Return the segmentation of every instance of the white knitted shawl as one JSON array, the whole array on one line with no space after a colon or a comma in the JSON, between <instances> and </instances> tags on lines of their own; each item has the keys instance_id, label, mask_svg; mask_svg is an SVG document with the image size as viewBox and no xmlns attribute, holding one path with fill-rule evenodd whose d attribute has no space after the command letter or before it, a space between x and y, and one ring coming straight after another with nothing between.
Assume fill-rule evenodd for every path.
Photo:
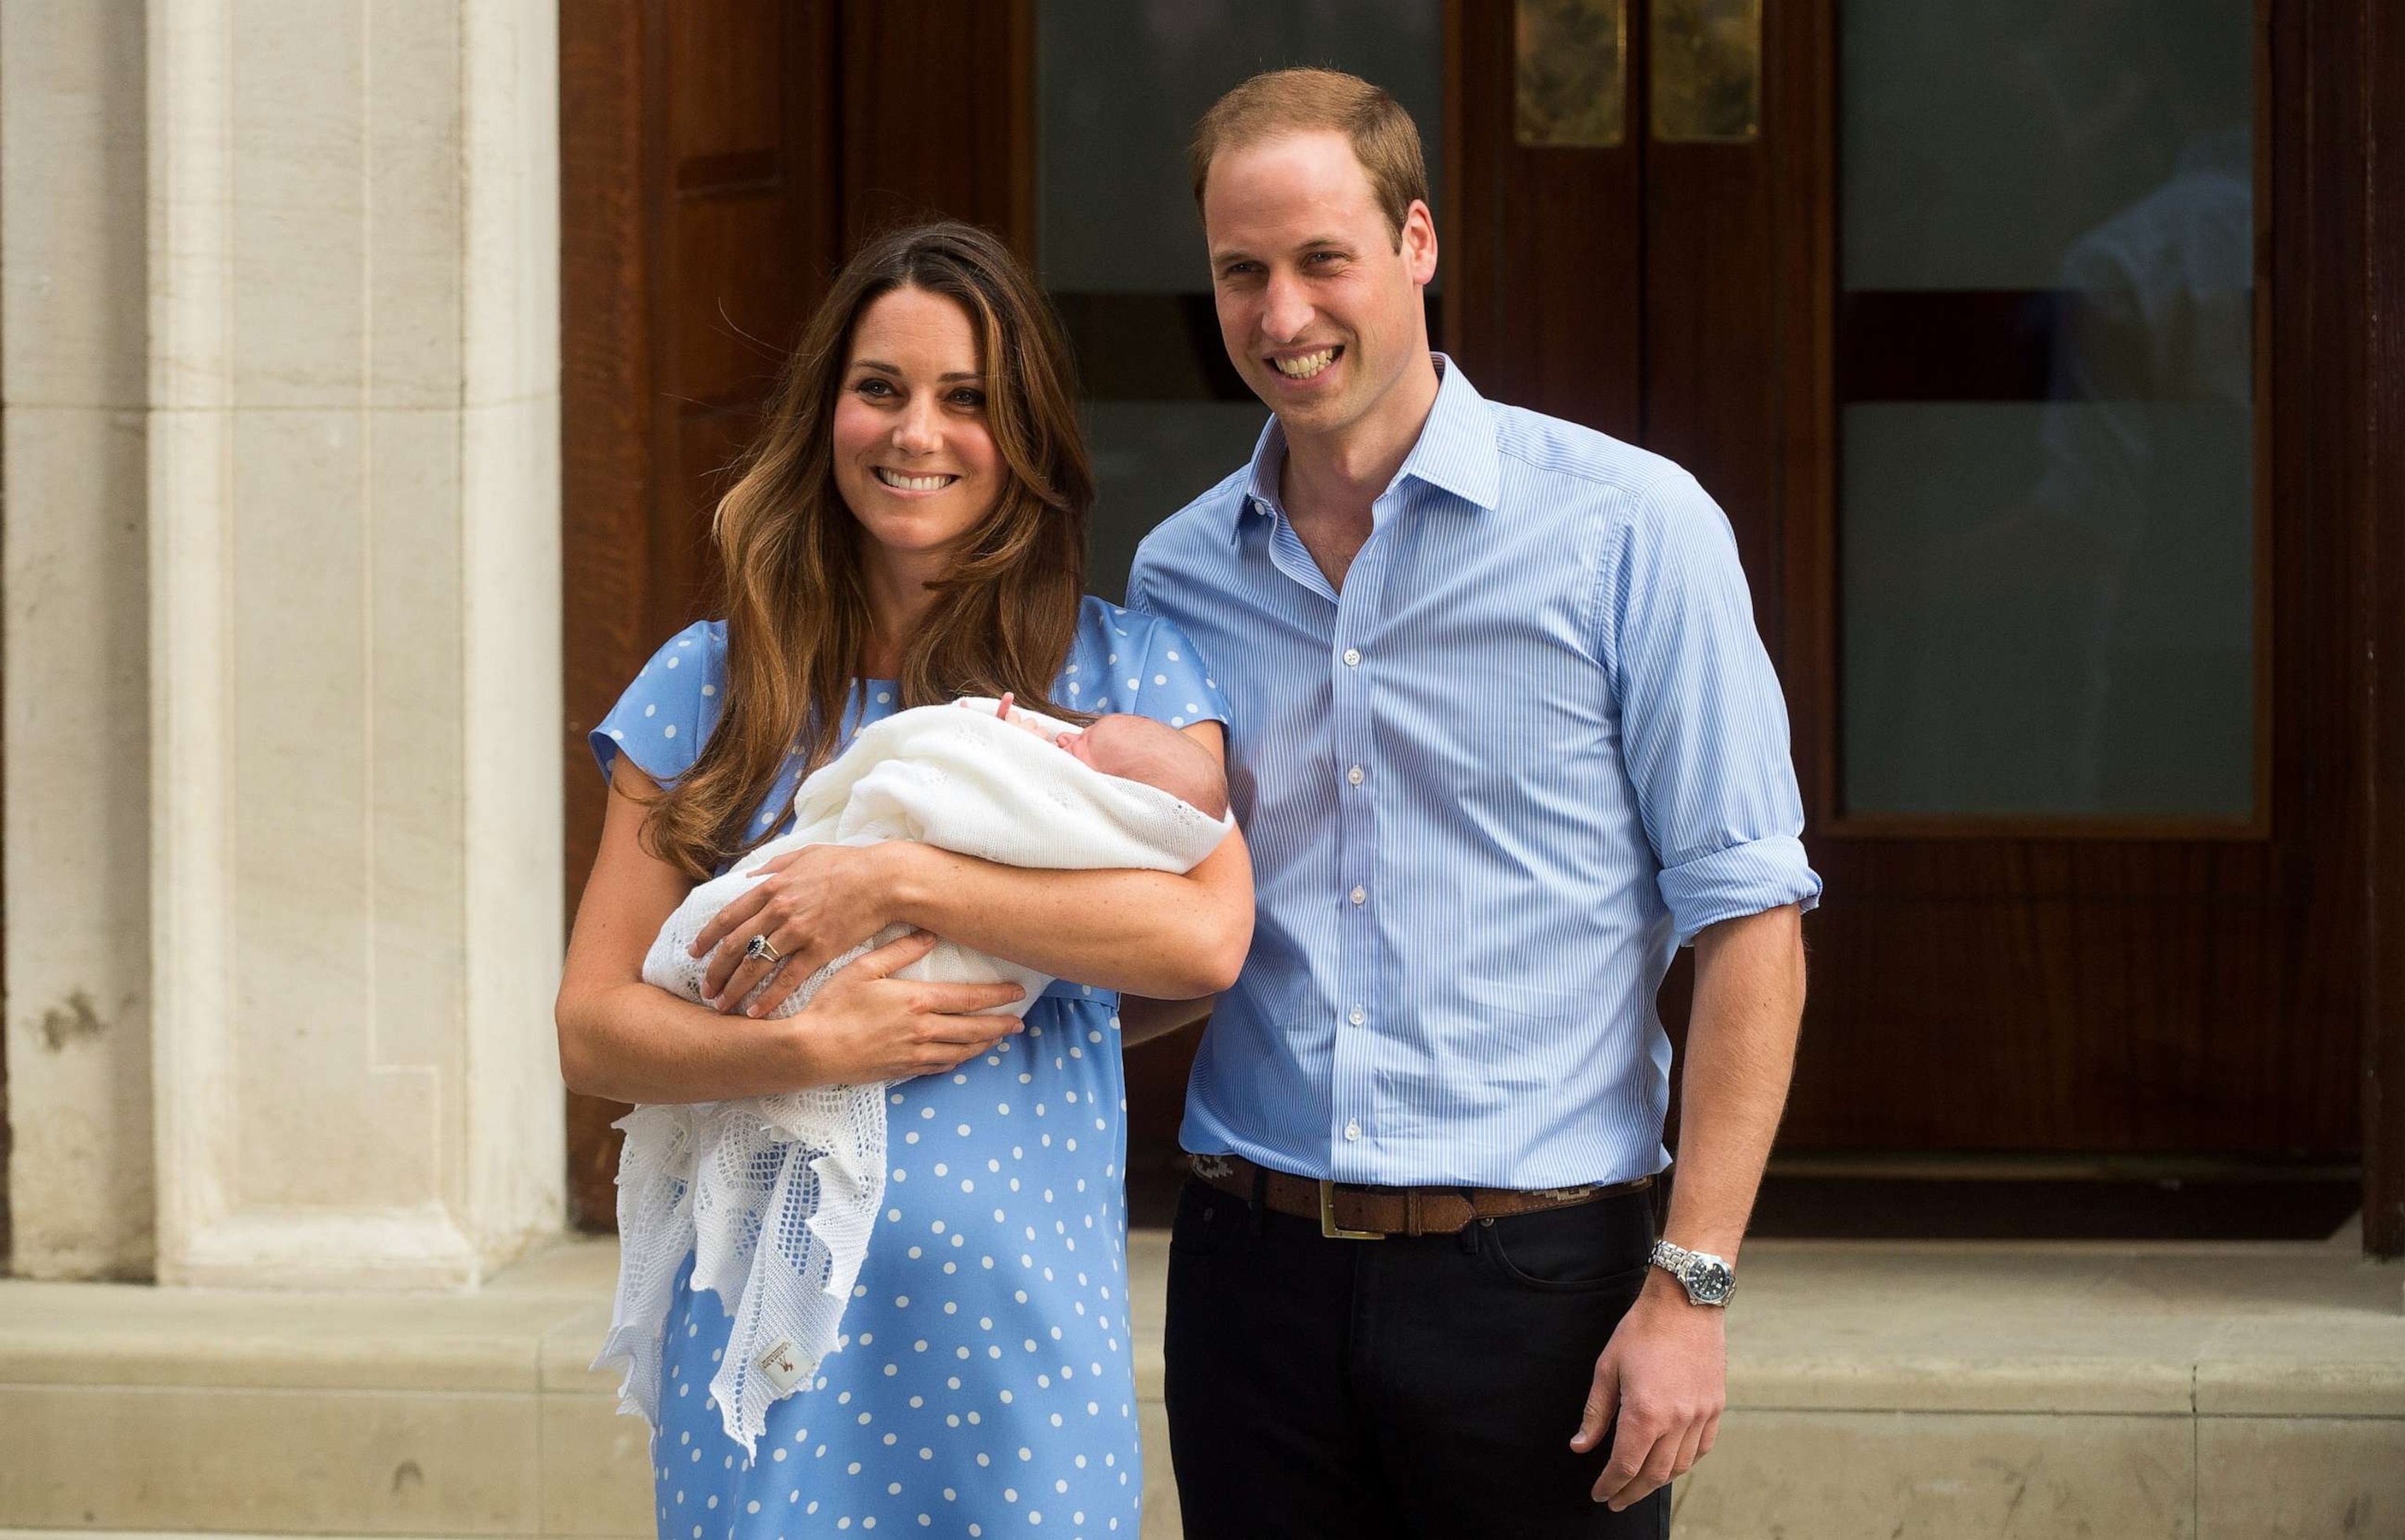
<instances>
[{"instance_id":1,"label":"white knitted shawl","mask_svg":"<svg viewBox=\"0 0 2405 1540\"><path fill-rule=\"evenodd\" d=\"M885 1176L885 1086L881 1081L695 1105L640 1105L617 1124L626 1135L617 1180L621 1266L612 1328L594 1367L624 1366L620 1408L657 1427L663 1335L678 1266L694 1252L693 1288L716 1291L733 1321L731 1338L710 1387L727 1434L752 1452L772 1402L810 1386L822 1358L846 1344L839 1329L880 1207ZM688 955L691 943L719 911L754 883L762 862L809 844L912 840L1002 864L1031 868L1190 870L1233 827L1154 787L1098 772L1051 744L1068 725L1028 712L1000 721L994 700L904 710L863 730L846 751L798 788L795 832L754 850L723 875L696 888L661 929L641 970L645 982L699 1002L708 961ZM945 940L897 977L935 981L1020 982L1028 993L1006 1012L1022 1017L1051 978ZM903 933L895 925L835 959L793 993L775 1014L798 1012L838 968Z\"/></svg>"}]
</instances>

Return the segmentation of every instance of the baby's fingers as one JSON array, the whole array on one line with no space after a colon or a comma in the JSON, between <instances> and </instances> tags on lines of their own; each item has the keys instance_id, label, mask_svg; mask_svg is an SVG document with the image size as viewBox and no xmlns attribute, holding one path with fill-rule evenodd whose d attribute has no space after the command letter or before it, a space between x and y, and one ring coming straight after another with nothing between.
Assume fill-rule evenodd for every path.
<instances>
[{"instance_id":1,"label":"baby's fingers","mask_svg":"<svg viewBox=\"0 0 2405 1540\"><path fill-rule=\"evenodd\" d=\"M917 1003L920 1010L962 1022L972 1022L989 1038L1005 1024L994 1017L976 1015L1015 1003L1024 997L1025 990L1016 983L999 982L995 983L937 983L921 985ZM1016 1032L1020 1024L1010 1023L1008 1029Z\"/></svg>"},{"instance_id":2,"label":"baby's fingers","mask_svg":"<svg viewBox=\"0 0 2405 1540\"><path fill-rule=\"evenodd\" d=\"M837 976L855 982L886 978L901 968L926 956L939 940L934 933L915 929L890 942L867 952L844 967Z\"/></svg>"}]
</instances>

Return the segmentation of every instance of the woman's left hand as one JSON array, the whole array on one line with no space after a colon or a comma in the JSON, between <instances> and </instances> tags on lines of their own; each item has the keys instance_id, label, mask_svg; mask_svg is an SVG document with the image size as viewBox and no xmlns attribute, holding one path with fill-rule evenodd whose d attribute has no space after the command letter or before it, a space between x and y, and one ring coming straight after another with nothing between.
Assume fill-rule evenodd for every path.
<instances>
[{"instance_id":1,"label":"woman's left hand","mask_svg":"<svg viewBox=\"0 0 2405 1540\"><path fill-rule=\"evenodd\" d=\"M749 1016L765 1017L827 963L893 923L896 864L893 852L908 850L907 843L893 841L871 846L811 845L747 869L767 876L721 911L696 939L691 954L699 957L717 948L704 981L704 996L724 1013L733 1013L763 981L776 975L767 990L747 1008ZM766 936L779 960L748 957L745 951L757 936Z\"/></svg>"}]
</instances>

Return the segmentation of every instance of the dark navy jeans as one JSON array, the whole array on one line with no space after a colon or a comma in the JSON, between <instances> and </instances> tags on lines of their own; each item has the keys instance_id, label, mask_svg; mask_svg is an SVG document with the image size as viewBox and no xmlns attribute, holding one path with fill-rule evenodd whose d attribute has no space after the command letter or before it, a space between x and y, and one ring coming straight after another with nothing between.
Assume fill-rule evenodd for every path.
<instances>
[{"instance_id":1,"label":"dark navy jeans","mask_svg":"<svg viewBox=\"0 0 2405 1540\"><path fill-rule=\"evenodd\" d=\"M1642 1286L1654 1231L1650 1192L1627 1194L1573 1208L1472 1223L1458 1236L1359 1241L1323 1237L1317 1222L1270 1212L1190 1179L1182 1193L1172 1242L1164 1371L1174 1463L1188 1540L1347 1540L1351 1537L1667 1537L1670 1489L1616 1515L1589 1495L1610 1451L1570 1452L1597 1357Z\"/></svg>"}]
</instances>

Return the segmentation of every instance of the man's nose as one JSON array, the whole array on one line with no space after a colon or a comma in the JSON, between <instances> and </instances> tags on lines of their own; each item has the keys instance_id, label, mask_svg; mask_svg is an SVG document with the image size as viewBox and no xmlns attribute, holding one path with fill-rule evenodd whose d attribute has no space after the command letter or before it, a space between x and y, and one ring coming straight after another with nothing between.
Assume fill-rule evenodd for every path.
<instances>
[{"instance_id":1,"label":"man's nose","mask_svg":"<svg viewBox=\"0 0 2405 1540\"><path fill-rule=\"evenodd\" d=\"M1299 276L1273 273L1266 286L1261 323L1265 340L1273 346L1280 346L1302 336L1311 324L1315 312Z\"/></svg>"}]
</instances>

